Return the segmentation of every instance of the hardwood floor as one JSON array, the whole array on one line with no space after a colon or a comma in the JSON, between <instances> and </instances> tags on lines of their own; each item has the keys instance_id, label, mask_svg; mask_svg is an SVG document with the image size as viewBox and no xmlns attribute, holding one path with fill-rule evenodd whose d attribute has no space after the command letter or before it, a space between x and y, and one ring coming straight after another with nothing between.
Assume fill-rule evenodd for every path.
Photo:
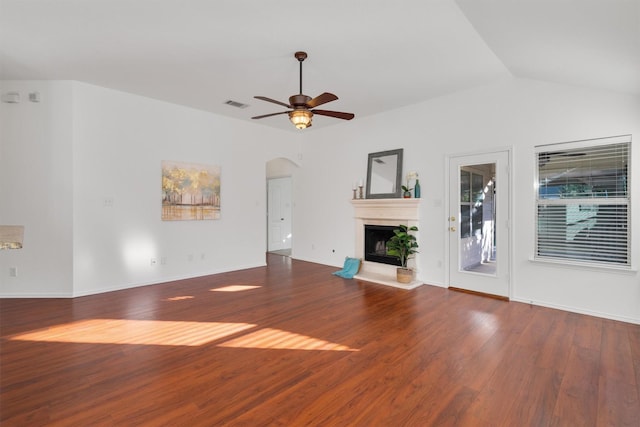
<instances>
[{"instance_id":1,"label":"hardwood floor","mask_svg":"<svg viewBox=\"0 0 640 427\"><path fill-rule=\"evenodd\" d=\"M73 299L0 299L0 425L5 426L219 426L607 426L640 425L640 326L426 286L410 291L339 278L329 274L337 269L269 254L266 267Z\"/></svg>"}]
</instances>

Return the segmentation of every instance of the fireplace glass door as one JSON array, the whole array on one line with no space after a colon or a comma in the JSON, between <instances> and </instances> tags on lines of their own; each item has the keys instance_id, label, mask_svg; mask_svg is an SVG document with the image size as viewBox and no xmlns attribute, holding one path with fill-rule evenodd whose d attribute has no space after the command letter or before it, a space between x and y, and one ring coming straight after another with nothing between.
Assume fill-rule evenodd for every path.
<instances>
[{"instance_id":1,"label":"fireplace glass door","mask_svg":"<svg viewBox=\"0 0 640 427\"><path fill-rule=\"evenodd\" d=\"M393 230L398 227L393 226L371 225L365 225L365 230L364 257L365 261L369 261L398 266L401 265L399 260L395 257L388 255L386 245L394 234Z\"/></svg>"}]
</instances>

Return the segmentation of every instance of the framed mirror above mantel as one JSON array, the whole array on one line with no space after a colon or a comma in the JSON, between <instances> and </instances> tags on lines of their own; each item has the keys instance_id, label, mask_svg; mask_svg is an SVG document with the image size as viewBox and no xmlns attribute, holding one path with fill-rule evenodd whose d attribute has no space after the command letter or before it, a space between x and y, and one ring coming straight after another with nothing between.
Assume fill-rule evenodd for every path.
<instances>
[{"instance_id":1,"label":"framed mirror above mantel","mask_svg":"<svg viewBox=\"0 0 640 427\"><path fill-rule=\"evenodd\" d=\"M403 157L403 149L396 149L381 152L371 153L368 156L367 180L366 185L366 199L380 199L401 198L401 192Z\"/></svg>"}]
</instances>

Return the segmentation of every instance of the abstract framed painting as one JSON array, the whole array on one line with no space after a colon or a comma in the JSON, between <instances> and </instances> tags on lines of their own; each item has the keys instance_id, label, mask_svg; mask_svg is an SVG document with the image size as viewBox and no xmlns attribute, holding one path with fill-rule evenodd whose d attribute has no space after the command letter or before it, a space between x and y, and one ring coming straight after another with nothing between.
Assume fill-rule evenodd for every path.
<instances>
[{"instance_id":1,"label":"abstract framed painting","mask_svg":"<svg viewBox=\"0 0 640 427\"><path fill-rule=\"evenodd\" d=\"M198 220L214 220L220 218L220 167L216 166L172 161L162 161L162 221Z\"/></svg>"}]
</instances>

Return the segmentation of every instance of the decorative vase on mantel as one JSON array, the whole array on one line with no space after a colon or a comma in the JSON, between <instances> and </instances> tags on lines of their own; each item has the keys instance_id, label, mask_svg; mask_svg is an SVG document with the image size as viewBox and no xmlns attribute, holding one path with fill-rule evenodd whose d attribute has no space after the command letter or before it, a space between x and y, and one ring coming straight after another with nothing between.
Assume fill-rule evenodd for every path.
<instances>
[{"instance_id":1,"label":"decorative vase on mantel","mask_svg":"<svg viewBox=\"0 0 640 427\"><path fill-rule=\"evenodd\" d=\"M419 179L416 179L416 181L414 189L414 197L416 198L420 198L421 196L421 190L420 186Z\"/></svg>"}]
</instances>

